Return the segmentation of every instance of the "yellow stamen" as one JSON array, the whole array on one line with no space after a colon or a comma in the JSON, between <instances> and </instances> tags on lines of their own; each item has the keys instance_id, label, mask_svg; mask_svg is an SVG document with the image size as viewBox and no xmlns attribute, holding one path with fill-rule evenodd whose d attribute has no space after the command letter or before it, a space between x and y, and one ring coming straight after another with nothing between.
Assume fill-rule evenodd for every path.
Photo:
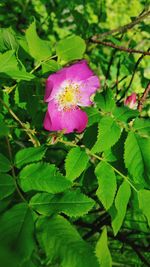
<instances>
[{"instance_id":1,"label":"yellow stamen","mask_svg":"<svg viewBox=\"0 0 150 267\"><path fill-rule=\"evenodd\" d=\"M76 107L80 98L80 94L79 87L77 84L71 83L73 84L69 84L60 92L59 93L56 97L60 110L66 110L64 111L72 109Z\"/></svg>"}]
</instances>

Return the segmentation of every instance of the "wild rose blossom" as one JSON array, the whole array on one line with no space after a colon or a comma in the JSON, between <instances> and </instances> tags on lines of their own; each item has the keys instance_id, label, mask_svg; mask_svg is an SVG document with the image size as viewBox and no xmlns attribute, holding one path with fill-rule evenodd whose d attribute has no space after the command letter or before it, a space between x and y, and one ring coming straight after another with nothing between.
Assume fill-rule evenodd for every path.
<instances>
[{"instance_id":1,"label":"wild rose blossom","mask_svg":"<svg viewBox=\"0 0 150 267\"><path fill-rule=\"evenodd\" d=\"M124 105L129 107L131 109L136 109L137 107L136 99L137 97L136 93L133 93L125 99L124 104Z\"/></svg>"},{"instance_id":2,"label":"wild rose blossom","mask_svg":"<svg viewBox=\"0 0 150 267\"><path fill-rule=\"evenodd\" d=\"M68 67L66 67L55 73L49 76L46 82L46 88L44 100L46 102L48 102L48 109L45 116L44 123L44 128L49 131L59 131L63 130L65 134L66 133L70 133L76 131L79 133L83 131L87 125L88 119L87 114L79 108L81 107L93 105L90 99L91 95L95 93L98 88L100 87L100 83L98 77L94 75L92 71L85 60L82 60Z\"/></svg>"}]
</instances>

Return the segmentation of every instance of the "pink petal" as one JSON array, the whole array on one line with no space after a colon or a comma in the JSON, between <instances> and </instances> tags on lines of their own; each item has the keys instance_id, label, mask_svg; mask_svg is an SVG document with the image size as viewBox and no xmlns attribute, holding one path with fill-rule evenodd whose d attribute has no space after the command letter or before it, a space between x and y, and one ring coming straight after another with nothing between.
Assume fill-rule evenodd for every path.
<instances>
[{"instance_id":1,"label":"pink petal","mask_svg":"<svg viewBox=\"0 0 150 267\"><path fill-rule=\"evenodd\" d=\"M63 112L62 119L63 117L62 124L62 128L65 129L66 129L66 133L70 133L76 131L79 133L81 133L86 127L88 121L88 117L86 113L78 108L78 109L71 110L66 112Z\"/></svg>"},{"instance_id":2,"label":"pink petal","mask_svg":"<svg viewBox=\"0 0 150 267\"><path fill-rule=\"evenodd\" d=\"M76 63L71 66L70 65L67 69L66 75L68 80L71 79L69 80L75 81L79 81L87 79L91 76L93 75L93 73L91 69L89 67L86 61L87 60L82 60Z\"/></svg>"},{"instance_id":3,"label":"pink petal","mask_svg":"<svg viewBox=\"0 0 150 267\"><path fill-rule=\"evenodd\" d=\"M133 93L125 99L124 104L126 106L130 106L128 107L132 109L136 108L136 100L137 96L136 93Z\"/></svg>"},{"instance_id":4,"label":"pink petal","mask_svg":"<svg viewBox=\"0 0 150 267\"><path fill-rule=\"evenodd\" d=\"M77 108L78 109L75 109L67 111L59 111L58 108L57 104L54 103L54 101L50 101L48 105L48 110L45 117L44 122L44 128L49 131L59 131L64 130L65 133L70 133L76 131L79 133L82 132L85 128L87 124L88 120L87 114L83 111Z\"/></svg>"},{"instance_id":5,"label":"pink petal","mask_svg":"<svg viewBox=\"0 0 150 267\"><path fill-rule=\"evenodd\" d=\"M63 69L55 73L50 75L47 80L46 83L46 87L44 101L47 102L48 102L53 99L56 93L59 89L61 84L66 80L66 69L68 68L63 68Z\"/></svg>"},{"instance_id":6,"label":"pink petal","mask_svg":"<svg viewBox=\"0 0 150 267\"><path fill-rule=\"evenodd\" d=\"M100 87L100 82L97 76L93 76L91 77L86 80L82 81L82 83L80 89L81 94L80 97L80 104L78 105L84 106L88 106L92 104L91 100L90 102L90 98Z\"/></svg>"}]
</instances>

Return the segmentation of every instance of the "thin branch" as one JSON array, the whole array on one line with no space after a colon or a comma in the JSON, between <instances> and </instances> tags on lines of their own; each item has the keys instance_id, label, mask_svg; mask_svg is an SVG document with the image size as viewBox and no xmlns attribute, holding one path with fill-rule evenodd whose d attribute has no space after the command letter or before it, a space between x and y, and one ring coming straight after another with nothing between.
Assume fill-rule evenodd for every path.
<instances>
[{"instance_id":1,"label":"thin branch","mask_svg":"<svg viewBox=\"0 0 150 267\"><path fill-rule=\"evenodd\" d=\"M29 139L33 144L35 147L39 146L40 144L38 140L35 135L34 136L31 129L27 129L25 126L25 125L12 110L10 107L8 107L6 103L0 98L0 101L2 104L7 110L11 115L20 125L24 130L29 137L31 139Z\"/></svg>"},{"instance_id":2,"label":"thin branch","mask_svg":"<svg viewBox=\"0 0 150 267\"><path fill-rule=\"evenodd\" d=\"M129 83L127 87L127 92L129 88L130 88L134 78L136 71L138 67L138 66L144 57L146 55L142 54L139 58L135 64L132 76Z\"/></svg>"},{"instance_id":3,"label":"thin branch","mask_svg":"<svg viewBox=\"0 0 150 267\"><path fill-rule=\"evenodd\" d=\"M124 91L120 99L120 100L123 99L131 86L132 83L137 69L140 63L144 57L145 55L142 54L138 59L136 63L135 64L133 72L129 83L126 89L125 91L124 89ZM149 49L148 50L149 52Z\"/></svg>"},{"instance_id":4,"label":"thin branch","mask_svg":"<svg viewBox=\"0 0 150 267\"><path fill-rule=\"evenodd\" d=\"M18 194L23 201L27 203L27 202L23 195L22 194L22 193L19 188L17 182L17 178L15 172L14 166L13 165L13 161L12 152L10 144L8 137L6 137L6 141L8 149L9 158L11 163L11 168L12 176L14 180L15 187Z\"/></svg>"},{"instance_id":5,"label":"thin branch","mask_svg":"<svg viewBox=\"0 0 150 267\"><path fill-rule=\"evenodd\" d=\"M124 33L132 28L136 25L138 24L149 16L150 16L150 10L149 10L145 12L135 18L132 22L125 25L109 31L99 34L93 36L94 39L97 39L102 38L106 36L111 35L115 33Z\"/></svg>"},{"instance_id":6,"label":"thin branch","mask_svg":"<svg viewBox=\"0 0 150 267\"><path fill-rule=\"evenodd\" d=\"M116 239L117 239L123 243L125 243L131 247L136 253L143 263L145 263L146 266L150 267L150 265L149 261L145 258L136 244L130 240L125 237L127 236L120 234L119 233L116 237Z\"/></svg>"},{"instance_id":7,"label":"thin branch","mask_svg":"<svg viewBox=\"0 0 150 267\"><path fill-rule=\"evenodd\" d=\"M146 102L146 99L150 91L150 83L149 83L142 96L139 101L138 105L138 109L141 113L145 100Z\"/></svg>"},{"instance_id":8,"label":"thin branch","mask_svg":"<svg viewBox=\"0 0 150 267\"><path fill-rule=\"evenodd\" d=\"M123 51L127 53L136 53L144 55L146 55L150 56L150 52L146 51L139 50L128 48L121 46L116 45L110 42L102 41L98 40L93 37L91 38L91 42L102 45L114 48L118 50Z\"/></svg>"}]
</instances>

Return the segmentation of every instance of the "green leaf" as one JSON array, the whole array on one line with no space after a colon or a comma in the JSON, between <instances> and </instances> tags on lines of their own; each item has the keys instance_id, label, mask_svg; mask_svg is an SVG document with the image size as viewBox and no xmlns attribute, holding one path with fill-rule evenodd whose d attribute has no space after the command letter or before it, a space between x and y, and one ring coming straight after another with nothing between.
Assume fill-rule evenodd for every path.
<instances>
[{"instance_id":1,"label":"green leaf","mask_svg":"<svg viewBox=\"0 0 150 267\"><path fill-rule=\"evenodd\" d=\"M139 114L138 110L133 110L125 106L123 107L116 107L113 112L113 114L117 120L124 121L122 122L127 122L132 119L138 116Z\"/></svg>"},{"instance_id":2,"label":"green leaf","mask_svg":"<svg viewBox=\"0 0 150 267\"><path fill-rule=\"evenodd\" d=\"M23 65L18 66L20 65L19 64L15 56L14 51L13 49L2 54L0 54L0 76L5 77L6 75L6 77L8 76L14 79L29 81L34 78L34 75L31 74L25 71L25 68L23 68Z\"/></svg>"},{"instance_id":3,"label":"green leaf","mask_svg":"<svg viewBox=\"0 0 150 267\"><path fill-rule=\"evenodd\" d=\"M48 72L54 72L58 71L61 67L57 62L58 61L52 60L48 60L50 61L44 62L42 64L42 73L44 74Z\"/></svg>"},{"instance_id":4,"label":"green leaf","mask_svg":"<svg viewBox=\"0 0 150 267\"><path fill-rule=\"evenodd\" d=\"M34 20L32 23L26 31L26 39L28 44L29 50L31 56L38 61L41 61L46 59L51 56L51 50L50 41L46 41L41 39L40 38L37 34L36 29L36 23Z\"/></svg>"},{"instance_id":5,"label":"green leaf","mask_svg":"<svg viewBox=\"0 0 150 267\"><path fill-rule=\"evenodd\" d=\"M149 206L150 202L150 190L148 190L142 189L144 190L140 190L138 193L139 208L141 209L143 213L146 217L147 218L149 227L150 227L150 210Z\"/></svg>"},{"instance_id":6,"label":"green leaf","mask_svg":"<svg viewBox=\"0 0 150 267\"><path fill-rule=\"evenodd\" d=\"M101 152L108 149L114 145L118 140L119 139L121 134L121 130L119 126L116 122L112 117L103 117L100 121L98 128L98 133L97 140L95 144L92 149L93 154L94 153Z\"/></svg>"},{"instance_id":7,"label":"green leaf","mask_svg":"<svg viewBox=\"0 0 150 267\"><path fill-rule=\"evenodd\" d=\"M11 28L3 28L1 29L0 30L0 51L3 52L7 50L17 50L18 48L18 43L16 39L15 35Z\"/></svg>"},{"instance_id":8,"label":"green leaf","mask_svg":"<svg viewBox=\"0 0 150 267\"><path fill-rule=\"evenodd\" d=\"M149 136L150 134L150 121L143 118L136 118L134 122L133 127L138 133L142 135L146 135Z\"/></svg>"},{"instance_id":9,"label":"green leaf","mask_svg":"<svg viewBox=\"0 0 150 267\"><path fill-rule=\"evenodd\" d=\"M10 162L4 155L0 153L0 172L8 172L11 168L11 163Z\"/></svg>"},{"instance_id":10,"label":"green leaf","mask_svg":"<svg viewBox=\"0 0 150 267\"><path fill-rule=\"evenodd\" d=\"M112 168L108 163L104 162L100 162L97 166L95 170L95 173L97 177L98 181L98 185L99 185L98 189L96 193L98 197L102 203L106 210L108 210L111 206L113 202L115 196L117 184L116 186L116 177L114 172Z\"/></svg>"},{"instance_id":11,"label":"green leaf","mask_svg":"<svg viewBox=\"0 0 150 267\"><path fill-rule=\"evenodd\" d=\"M0 200L1 200L6 197L12 194L15 190L15 185L13 179L14 178L7 174L0 173Z\"/></svg>"},{"instance_id":12,"label":"green leaf","mask_svg":"<svg viewBox=\"0 0 150 267\"><path fill-rule=\"evenodd\" d=\"M149 164L150 160L150 152L149 154L150 148L150 139L141 137L137 134L133 132L129 132L128 136L125 143L125 147L124 158L126 167L131 175L132 175L135 182L140 183L144 182L143 179L144 175L146 178L147 174L150 178L150 168Z\"/></svg>"},{"instance_id":13,"label":"green leaf","mask_svg":"<svg viewBox=\"0 0 150 267\"><path fill-rule=\"evenodd\" d=\"M18 258L19 255L20 259L20 262L22 262L26 259L30 258L32 252L34 248L33 232L34 226L33 220L32 216L31 211L26 204L22 203L14 206L3 214L0 218L0 243L4 245L6 247L10 248L10 252L12 249L12 247Z\"/></svg>"},{"instance_id":14,"label":"green leaf","mask_svg":"<svg viewBox=\"0 0 150 267\"><path fill-rule=\"evenodd\" d=\"M108 91L105 91L101 93L97 93L94 99L94 102L96 102L97 107L105 112L112 112L115 107L115 100L114 102L113 94L111 90L106 90Z\"/></svg>"},{"instance_id":15,"label":"green leaf","mask_svg":"<svg viewBox=\"0 0 150 267\"><path fill-rule=\"evenodd\" d=\"M62 61L62 63L66 63L72 61L72 60L81 59L83 58L83 55L86 49L86 45L84 40L81 37L77 36L73 36L66 38L63 40L61 40L57 43L56 48L56 53L59 59L59 61Z\"/></svg>"},{"instance_id":16,"label":"green leaf","mask_svg":"<svg viewBox=\"0 0 150 267\"><path fill-rule=\"evenodd\" d=\"M35 147L25 148L17 152L15 158L15 166L16 164L17 168L19 168L28 163L29 163L41 160L44 156L46 150L44 146L39 146L41 147Z\"/></svg>"},{"instance_id":17,"label":"green leaf","mask_svg":"<svg viewBox=\"0 0 150 267\"><path fill-rule=\"evenodd\" d=\"M51 165L47 163L34 163L27 166L22 169L19 175L21 188L25 192L32 190L48 192L49 193L57 193L65 191L65 190L71 186L71 182L65 178L62 174L59 173L54 165Z\"/></svg>"},{"instance_id":18,"label":"green leaf","mask_svg":"<svg viewBox=\"0 0 150 267\"><path fill-rule=\"evenodd\" d=\"M88 127L94 124L95 123L99 122L101 118L100 112L99 112L97 108L91 107L87 107L89 108L85 108L85 110L88 116L88 126L87 124Z\"/></svg>"},{"instance_id":19,"label":"green leaf","mask_svg":"<svg viewBox=\"0 0 150 267\"><path fill-rule=\"evenodd\" d=\"M117 234L121 227L126 214L127 204L128 204L131 193L130 185L125 181L123 181L123 182L119 188L115 199L115 204L116 212L115 217L113 213L112 218L112 226L114 233L114 235L118 235Z\"/></svg>"},{"instance_id":20,"label":"green leaf","mask_svg":"<svg viewBox=\"0 0 150 267\"><path fill-rule=\"evenodd\" d=\"M84 267L82 266L91 267L99 267L97 260L91 247L81 238L79 234L73 226L64 218L60 216L55 217L39 219L37 224L38 230L38 239L45 252L47 257L47 261L53 264L57 260L60 266L65 267Z\"/></svg>"},{"instance_id":21,"label":"green leaf","mask_svg":"<svg viewBox=\"0 0 150 267\"><path fill-rule=\"evenodd\" d=\"M111 267L112 265L112 261L110 252L108 246L107 233L107 229L105 226L100 237L96 245L96 255L99 261L100 266L103 267Z\"/></svg>"},{"instance_id":22,"label":"green leaf","mask_svg":"<svg viewBox=\"0 0 150 267\"><path fill-rule=\"evenodd\" d=\"M9 129L3 119L3 117L0 113L0 137L7 136L9 132Z\"/></svg>"},{"instance_id":23,"label":"green leaf","mask_svg":"<svg viewBox=\"0 0 150 267\"><path fill-rule=\"evenodd\" d=\"M31 207L38 211L40 213L44 215L49 215L53 213L63 212L65 214L71 217L82 216L85 214L87 214L89 210L93 207L94 203L94 201L90 198L80 192L80 190L76 190L72 191L69 191L62 194L57 195L53 196L53 195L46 193L37 194L33 197L32 198L30 202Z\"/></svg>"},{"instance_id":24,"label":"green leaf","mask_svg":"<svg viewBox=\"0 0 150 267\"><path fill-rule=\"evenodd\" d=\"M67 176L69 180L73 181L74 180L78 177L80 176L80 175L86 168L89 158L86 153L86 152L82 150L78 147L74 147L76 148L72 148L67 155L65 162L66 176Z\"/></svg>"}]
</instances>

